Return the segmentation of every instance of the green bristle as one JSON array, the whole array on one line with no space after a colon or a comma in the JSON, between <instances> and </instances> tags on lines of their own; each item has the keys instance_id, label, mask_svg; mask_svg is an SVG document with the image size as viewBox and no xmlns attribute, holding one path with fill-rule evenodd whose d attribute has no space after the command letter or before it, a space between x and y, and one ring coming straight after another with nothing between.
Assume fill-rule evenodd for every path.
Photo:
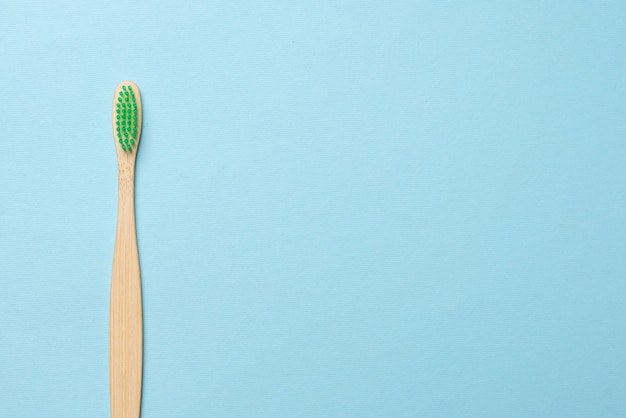
<instances>
[{"instance_id":1,"label":"green bristle","mask_svg":"<svg viewBox=\"0 0 626 418\"><path fill-rule=\"evenodd\" d=\"M122 150L125 151L131 151L136 143L137 141L137 105L134 90L130 85L123 85L118 95L116 103L116 130L118 141Z\"/></svg>"}]
</instances>

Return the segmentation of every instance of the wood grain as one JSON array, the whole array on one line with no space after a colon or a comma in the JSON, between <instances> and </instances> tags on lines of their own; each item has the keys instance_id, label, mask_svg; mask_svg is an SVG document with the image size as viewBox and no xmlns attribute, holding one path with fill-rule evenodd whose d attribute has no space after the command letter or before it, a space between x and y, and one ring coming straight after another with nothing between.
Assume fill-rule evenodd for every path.
<instances>
[{"instance_id":1,"label":"wood grain","mask_svg":"<svg viewBox=\"0 0 626 418\"><path fill-rule=\"evenodd\" d=\"M113 136L117 154L118 166L118 204L116 236L113 259L110 301L109 344L109 371L111 418L138 418L140 414L142 371L142 308L140 271L136 235L134 208L134 175L136 156L141 135L142 109L140 93L134 82L123 81L115 88L112 116ZM115 101L122 85L131 85L135 92L137 103L138 126L136 143L132 151L123 151L115 136Z\"/></svg>"}]
</instances>

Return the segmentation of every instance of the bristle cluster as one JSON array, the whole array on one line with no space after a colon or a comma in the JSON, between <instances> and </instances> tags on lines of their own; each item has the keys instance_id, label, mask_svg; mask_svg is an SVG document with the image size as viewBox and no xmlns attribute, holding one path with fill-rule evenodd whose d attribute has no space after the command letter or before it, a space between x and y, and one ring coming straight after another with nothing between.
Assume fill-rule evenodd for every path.
<instances>
[{"instance_id":1,"label":"bristle cluster","mask_svg":"<svg viewBox=\"0 0 626 418\"><path fill-rule=\"evenodd\" d=\"M123 151L131 151L137 142L137 106L135 94L131 85L123 85L116 99L116 136Z\"/></svg>"}]
</instances>

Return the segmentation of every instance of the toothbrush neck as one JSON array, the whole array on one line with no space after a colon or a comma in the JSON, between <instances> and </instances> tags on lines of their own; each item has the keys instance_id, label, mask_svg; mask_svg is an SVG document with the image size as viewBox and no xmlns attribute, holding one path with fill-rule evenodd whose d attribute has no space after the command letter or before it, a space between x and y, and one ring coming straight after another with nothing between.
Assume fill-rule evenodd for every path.
<instances>
[{"instance_id":1,"label":"toothbrush neck","mask_svg":"<svg viewBox=\"0 0 626 418\"><path fill-rule=\"evenodd\" d=\"M134 207L134 161L130 162L126 161L122 161L118 163L118 204L119 208L126 207L132 210Z\"/></svg>"},{"instance_id":2,"label":"toothbrush neck","mask_svg":"<svg viewBox=\"0 0 626 418\"><path fill-rule=\"evenodd\" d=\"M134 161L125 161L118 161L118 183L120 187L124 186L125 188L128 187L132 188L134 181Z\"/></svg>"}]
</instances>

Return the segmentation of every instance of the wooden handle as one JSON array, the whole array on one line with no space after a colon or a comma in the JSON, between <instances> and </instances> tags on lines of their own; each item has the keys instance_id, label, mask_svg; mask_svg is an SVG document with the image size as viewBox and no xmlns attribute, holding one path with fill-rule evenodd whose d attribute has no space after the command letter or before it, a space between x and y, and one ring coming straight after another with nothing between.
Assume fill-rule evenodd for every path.
<instances>
[{"instance_id":1,"label":"wooden handle","mask_svg":"<svg viewBox=\"0 0 626 418\"><path fill-rule=\"evenodd\" d=\"M138 418L140 413L142 370L142 311L140 273L134 215L134 159L119 161L117 228L113 261L110 303L109 348L110 398L111 418Z\"/></svg>"}]
</instances>

